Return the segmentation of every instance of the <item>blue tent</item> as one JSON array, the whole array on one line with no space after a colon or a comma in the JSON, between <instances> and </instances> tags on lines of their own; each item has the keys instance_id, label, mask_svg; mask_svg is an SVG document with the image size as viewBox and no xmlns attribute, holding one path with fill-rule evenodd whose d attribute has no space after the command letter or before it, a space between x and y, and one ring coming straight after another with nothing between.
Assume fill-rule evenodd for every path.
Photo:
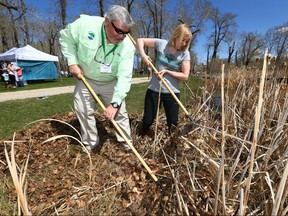
<instances>
[{"instance_id":1,"label":"blue tent","mask_svg":"<svg viewBox=\"0 0 288 216\"><path fill-rule=\"evenodd\" d=\"M22 74L24 80L34 80L53 79L58 78L58 74L56 65L58 61L58 57L40 51L34 48L29 45L24 46L26 47L18 48L13 48L2 54L0 54L0 60L12 62L16 62L19 67L23 69Z\"/></svg>"}]
</instances>

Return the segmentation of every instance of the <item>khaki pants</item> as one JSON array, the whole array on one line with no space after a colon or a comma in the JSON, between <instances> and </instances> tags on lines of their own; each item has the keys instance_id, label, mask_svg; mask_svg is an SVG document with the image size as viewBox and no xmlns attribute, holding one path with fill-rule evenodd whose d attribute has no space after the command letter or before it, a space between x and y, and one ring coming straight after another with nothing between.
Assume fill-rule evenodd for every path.
<instances>
[{"instance_id":1,"label":"khaki pants","mask_svg":"<svg viewBox=\"0 0 288 216\"><path fill-rule=\"evenodd\" d=\"M78 120L79 120L81 129L82 141L84 145L89 146L93 149L98 145L99 141L98 131L96 125L95 113L96 109L96 102L85 85L81 80L77 80L74 92L74 106ZM86 79L91 86L95 93L103 99L103 104L107 107L111 102L116 81L105 83ZM115 120L126 136L129 141L132 142L131 137L131 132L128 115L126 108L125 100L123 100L121 105L115 117ZM116 132L116 137L118 142L122 142L125 140Z\"/></svg>"}]
</instances>

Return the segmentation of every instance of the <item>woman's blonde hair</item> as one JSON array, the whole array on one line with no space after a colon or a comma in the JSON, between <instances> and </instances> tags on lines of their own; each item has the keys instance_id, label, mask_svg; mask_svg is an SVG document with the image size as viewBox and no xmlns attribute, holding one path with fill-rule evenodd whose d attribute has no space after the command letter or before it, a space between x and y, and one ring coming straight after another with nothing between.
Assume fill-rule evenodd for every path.
<instances>
[{"instance_id":1,"label":"woman's blonde hair","mask_svg":"<svg viewBox=\"0 0 288 216\"><path fill-rule=\"evenodd\" d=\"M189 44L188 42L185 48L185 51L188 50L189 47L192 39L192 33L189 27L185 24L179 24L174 30L169 40L169 45L175 47L176 43L177 40L182 41L185 37L189 38Z\"/></svg>"}]
</instances>

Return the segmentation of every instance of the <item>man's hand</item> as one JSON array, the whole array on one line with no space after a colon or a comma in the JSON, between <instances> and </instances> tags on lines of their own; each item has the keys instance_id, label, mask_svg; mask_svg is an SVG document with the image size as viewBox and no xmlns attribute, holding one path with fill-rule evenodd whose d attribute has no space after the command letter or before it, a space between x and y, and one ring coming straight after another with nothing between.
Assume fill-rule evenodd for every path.
<instances>
[{"instance_id":1,"label":"man's hand","mask_svg":"<svg viewBox=\"0 0 288 216\"><path fill-rule=\"evenodd\" d=\"M113 107L112 104L109 104L105 110L104 113L105 117L109 119L109 120L113 120L118 110L118 109Z\"/></svg>"},{"instance_id":2,"label":"man's hand","mask_svg":"<svg viewBox=\"0 0 288 216\"><path fill-rule=\"evenodd\" d=\"M76 64L72 65L70 65L68 69L69 69L69 73L70 71L77 79L81 79L81 78L83 74L83 72L80 66Z\"/></svg>"}]
</instances>

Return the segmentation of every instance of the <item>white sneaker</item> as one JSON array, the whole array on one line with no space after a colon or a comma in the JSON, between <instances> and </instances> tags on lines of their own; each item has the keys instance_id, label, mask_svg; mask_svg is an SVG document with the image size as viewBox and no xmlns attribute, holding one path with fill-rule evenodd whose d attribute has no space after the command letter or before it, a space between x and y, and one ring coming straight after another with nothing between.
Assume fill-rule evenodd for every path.
<instances>
[{"instance_id":1,"label":"white sneaker","mask_svg":"<svg viewBox=\"0 0 288 216\"><path fill-rule=\"evenodd\" d=\"M97 145L93 146L87 145L84 147L89 151L94 151L92 150L96 149Z\"/></svg>"},{"instance_id":2,"label":"white sneaker","mask_svg":"<svg viewBox=\"0 0 288 216\"><path fill-rule=\"evenodd\" d=\"M85 144L83 143L85 147L88 151L92 151L96 149L99 145L99 140L93 145Z\"/></svg>"},{"instance_id":3,"label":"white sneaker","mask_svg":"<svg viewBox=\"0 0 288 216\"><path fill-rule=\"evenodd\" d=\"M131 147L130 149L129 145L124 142L120 142L119 145L119 147L125 151L127 151L127 152L131 150Z\"/></svg>"}]
</instances>

